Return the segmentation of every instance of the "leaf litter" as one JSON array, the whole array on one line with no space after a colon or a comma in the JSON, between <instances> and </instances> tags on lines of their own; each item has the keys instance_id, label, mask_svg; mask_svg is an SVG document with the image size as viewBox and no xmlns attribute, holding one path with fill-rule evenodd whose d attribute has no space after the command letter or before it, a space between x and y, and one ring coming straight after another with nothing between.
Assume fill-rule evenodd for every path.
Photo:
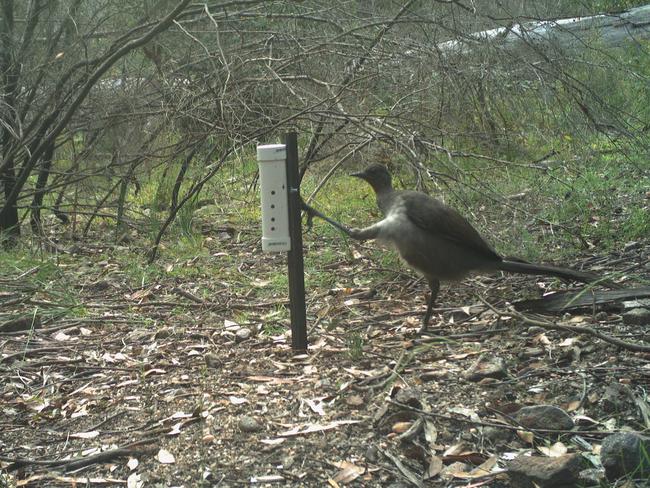
<instances>
[{"instance_id":1,"label":"leaf litter","mask_svg":"<svg viewBox=\"0 0 650 488\"><path fill-rule=\"evenodd\" d=\"M433 328L438 337L422 338L414 336L426 304L426 285L397 270L392 279L354 281L368 268L364 245L358 246L352 259L341 257L338 285L329 289L308 289L311 348L307 354L292 354L284 293L263 294L281 260L258 254L254 238L247 242L220 241L219 255L239 257L250 287L236 287L207 273L186 283L165 275L140 288L130 286L118 261L95 254L93 245L84 251L85 273L74 273L74 261L62 269L77 286L76 298L82 314L61 317L62 304L44 291L25 286L16 276L1 275L1 283L9 292L0 323L38 313L40 327L23 330L0 330L0 353L3 417L0 421L0 469L17 486L125 485L130 486L227 486L283 484L297 486L385 486L396 481L412 486L475 486L509 486L504 463L521 453L556 457L568 452L597 453L604 435L615 429L643 430L649 410L642 392L650 386L650 354L618 349L595 338L558 330L544 330L495 313L477 300L476 289L484 290L482 298L505 312L512 288L529 295L542 294L535 281L509 276L478 277L445 290ZM542 404L564 407L576 421L575 433L528 430L513 422L512 413L522 406ZM504 358L508 376L470 381L464 374L481 355ZM649 340L641 331L622 325L616 312L609 312L597 322L598 329L633 340ZM604 391L613 384L626 384L628 393L604 403ZM238 422L245 415L259 424L257 430L244 431ZM594 325L593 315L569 317L570 323ZM337 247L323 238L309 252L319 252L319 246ZM240 341L236 333L245 327L253 333ZM617 267L629 267L630 260L618 258ZM178 266L168 262L163 268L172 271Z\"/></svg>"}]
</instances>

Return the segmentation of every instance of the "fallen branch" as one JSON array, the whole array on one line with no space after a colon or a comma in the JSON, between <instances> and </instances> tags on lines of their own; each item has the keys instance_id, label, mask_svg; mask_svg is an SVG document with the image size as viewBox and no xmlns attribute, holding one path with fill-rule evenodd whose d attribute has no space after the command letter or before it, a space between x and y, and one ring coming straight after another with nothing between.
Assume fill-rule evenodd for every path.
<instances>
[{"instance_id":1,"label":"fallen branch","mask_svg":"<svg viewBox=\"0 0 650 488\"><path fill-rule=\"evenodd\" d=\"M68 460L59 460L53 461L28 459L22 458L15 459L0 457L3 461L8 461L12 463L5 469L9 472L31 465L42 466L46 466L52 468L59 468L65 471L70 471L96 464L110 462L117 458L132 457L138 456L152 452L156 448L138 449L134 448L144 444L150 444L160 439L158 438L147 438L130 444L124 447L110 450L81 458L76 458Z\"/></svg>"},{"instance_id":2,"label":"fallen branch","mask_svg":"<svg viewBox=\"0 0 650 488\"><path fill-rule=\"evenodd\" d=\"M650 346L641 344L627 342L608 335L586 326L568 325L560 325L547 320L531 318L517 311L511 306L507 312L498 310L480 296L479 299L495 313L501 317L515 317L527 324L541 327L546 329L564 331L575 333L590 335L609 343L628 350L639 352L650 352Z\"/></svg>"}]
</instances>

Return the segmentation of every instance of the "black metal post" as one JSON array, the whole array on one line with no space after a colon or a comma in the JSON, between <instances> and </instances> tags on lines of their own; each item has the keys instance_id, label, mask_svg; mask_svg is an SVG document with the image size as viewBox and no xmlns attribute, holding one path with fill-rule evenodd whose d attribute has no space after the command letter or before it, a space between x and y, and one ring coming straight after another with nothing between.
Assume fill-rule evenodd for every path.
<instances>
[{"instance_id":1,"label":"black metal post","mask_svg":"<svg viewBox=\"0 0 650 488\"><path fill-rule=\"evenodd\" d=\"M292 132L285 135L287 170L288 198L289 226L291 249L288 253L288 267L289 289L292 338L292 347L294 351L305 351L307 347L307 336L303 252L301 220L301 201L300 196L298 151L297 140L297 134Z\"/></svg>"}]
</instances>

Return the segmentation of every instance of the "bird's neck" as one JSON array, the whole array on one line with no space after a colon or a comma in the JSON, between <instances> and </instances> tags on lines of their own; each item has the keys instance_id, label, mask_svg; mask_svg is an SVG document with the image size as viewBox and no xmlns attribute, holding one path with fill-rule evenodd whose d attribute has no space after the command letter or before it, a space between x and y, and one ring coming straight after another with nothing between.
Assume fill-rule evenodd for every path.
<instances>
[{"instance_id":1,"label":"bird's neck","mask_svg":"<svg viewBox=\"0 0 650 488\"><path fill-rule=\"evenodd\" d=\"M385 216L391 207L394 200L395 192L391 185L383 185L376 187L373 184L373 188L376 194L377 204L380 209Z\"/></svg>"}]
</instances>

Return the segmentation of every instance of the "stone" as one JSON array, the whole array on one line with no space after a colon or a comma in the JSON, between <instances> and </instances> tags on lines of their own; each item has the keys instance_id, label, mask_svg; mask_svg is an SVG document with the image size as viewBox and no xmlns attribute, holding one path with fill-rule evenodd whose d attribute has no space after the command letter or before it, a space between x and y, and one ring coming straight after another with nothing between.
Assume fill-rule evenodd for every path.
<instances>
[{"instance_id":1,"label":"stone","mask_svg":"<svg viewBox=\"0 0 650 488\"><path fill-rule=\"evenodd\" d=\"M262 426L260 422L254 418L250 416L244 415L239 420L239 427L242 432L257 432L262 430Z\"/></svg>"},{"instance_id":2,"label":"stone","mask_svg":"<svg viewBox=\"0 0 650 488\"><path fill-rule=\"evenodd\" d=\"M394 401L416 408L422 408L421 397L421 393L419 390L411 388L400 388L396 393L394 397Z\"/></svg>"},{"instance_id":3,"label":"stone","mask_svg":"<svg viewBox=\"0 0 650 488\"><path fill-rule=\"evenodd\" d=\"M579 477L581 484L580 486L605 486L605 474L603 469L591 468L590 469L586 469L580 472Z\"/></svg>"},{"instance_id":4,"label":"stone","mask_svg":"<svg viewBox=\"0 0 650 488\"><path fill-rule=\"evenodd\" d=\"M208 368L218 369L219 368L223 365L223 361L222 360L217 354L209 352L204 355L204 360Z\"/></svg>"},{"instance_id":5,"label":"stone","mask_svg":"<svg viewBox=\"0 0 650 488\"><path fill-rule=\"evenodd\" d=\"M609 317L608 316L607 312L603 311L600 311L596 313L595 317L594 317L596 321L601 322L607 321Z\"/></svg>"},{"instance_id":6,"label":"stone","mask_svg":"<svg viewBox=\"0 0 650 488\"><path fill-rule=\"evenodd\" d=\"M631 477L637 479L647 479L650 475L650 437L640 435L636 433L626 432L609 435L603 440L600 453L601 463L605 469L606 475L609 480L614 480L624 477Z\"/></svg>"},{"instance_id":7,"label":"stone","mask_svg":"<svg viewBox=\"0 0 650 488\"><path fill-rule=\"evenodd\" d=\"M543 348L539 347L527 347L521 351L518 356L523 359L529 359L531 358L540 356L544 356L546 352Z\"/></svg>"},{"instance_id":8,"label":"stone","mask_svg":"<svg viewBox=\"0 0 650 488\"><path fill-rule=\"evenodd\" d=\"M475 364L469 368L464 377L470 381L479 381L485 378L492 378L501 379L507 377L508 375L505 361L501 358L496 356L481 356Z\"/></svg>"},{"instance_id":9,"label":"stone","mask_svg":"<svg viewBox=\"0 0 650 488\"><path fill-rule=\"evenodd\" d=\"M169 337L173 334L173 330L171 328L165 327L160 329L154 334L154 340L159 340L164 339Z\"/></svg>"},{"instance_id":10,"label":"stone","mask_svg":"<svg viewBox=\"0 0 650 488\"><path fill-rule=\"evenodd\" d=\"M633 393L629 387L625 385L617 383L612 383L606 387L600 402L604 411L608 413L617 413L622 411L627 408L629 403L633 397Z\"/></svg>"},{"instance_id":11,"label":"stone","mask_svg":"<svg viewBox=\"0 0 650 488\"><path fill-rule=\"evenodd\" d=\"M584 459L578 454L573 453L555 457L525 456L521 455L507 463L508 475L513 487L522 488L574 488L579 485L578 481L580 473L586 467Z\"/></svg>"},{"instance_id":12,"label":"stone","mask_svg":"<svg viewBox=\"0 0 650 488\"><path fill-rule=\"evenodd\" d=\"M558 407L549 405L539 405L535 406L524 407L515 413L514 418L524 427L531 429L570 430L574 427L574 423L570 416L565 411Z\"/></svg>"},{"instance_id":13,"label":"stone","mask_svg":"<svg viewBox=\"0 0 650 488\"><path fill-rule=\"evenodd\" d=\"M532 326L527 329L527 333L530 335L537 335L541 333L545 332L546 329L543 328L538 326Z\"/></svg>"},{"instance_id":14,"label":"stone","mask_svg":"<svg viewBox=\"0 0 650 488\"><path fill-rule=\"evenodd\" d=\"M624 247L623 251L626 252L638 249L641 247L641 243L637 241L630 241L625 244Z\"/></svg>"},{"instance_id":15,"label":"stone","mask_svg":"<svg viewBox=\"0 0 650 488\"><path fill-rule=\"evenodd\" d=\"M650 298L643 299L638 299L626 301L623 301L622 306L624 311L626 311L637 308L650 308Z\"/></svg>"},{"instance_id":16,"label":"stone","mask_svg":"<svg viewBox=\"0 0 650 488\"><path fill-rule=\"evenodd\" d=\"M496 446L502 446L506 444L514 439L514 435L513 431L505 428L491 427L485 427L483 430L483 437L492 444Z\"/></svg>"},{"instance_id":17,"label":"stone","mask_svg":"<svg viewBox=\"0 0 650 488\"><path fill-rule=\"evenodd\" d=\"M378 462L379 458L379 451L377 447L372 445L366 449L365 456L365 460L369 463L374 464Z\"/></svg>"},{"instance_id":18,"label":"stone","mask_svg":"<svg viewBox=\"0 0 650 488\"><path fill-rule=\"evenodd\" d=\"M623 323L627 325L650 325L650 309L644 308L634 308L622 314Z\"/></svg>"},{"instance_id":19,"label":"stone","mask_svg":"<svg viewBox=\"0 0 650 488\"><path fill-rule=\"evenodd\" d=\"M288 470L292 468L295 464L296 459L295 456L289 454L284 456L283 455L282 462L283 469Z\"/></svg>"},{"instance_id":20,"label":"stone","mask_svg":"<svg viewBox=\"0 0 650 488\"><path fill-rule=\"evenodd\" d=\"M250 338L251 334L251 330L247 327L243 327L235 332L235 341L238 342L242 342Z\"/></svg>"}]
</instances>

